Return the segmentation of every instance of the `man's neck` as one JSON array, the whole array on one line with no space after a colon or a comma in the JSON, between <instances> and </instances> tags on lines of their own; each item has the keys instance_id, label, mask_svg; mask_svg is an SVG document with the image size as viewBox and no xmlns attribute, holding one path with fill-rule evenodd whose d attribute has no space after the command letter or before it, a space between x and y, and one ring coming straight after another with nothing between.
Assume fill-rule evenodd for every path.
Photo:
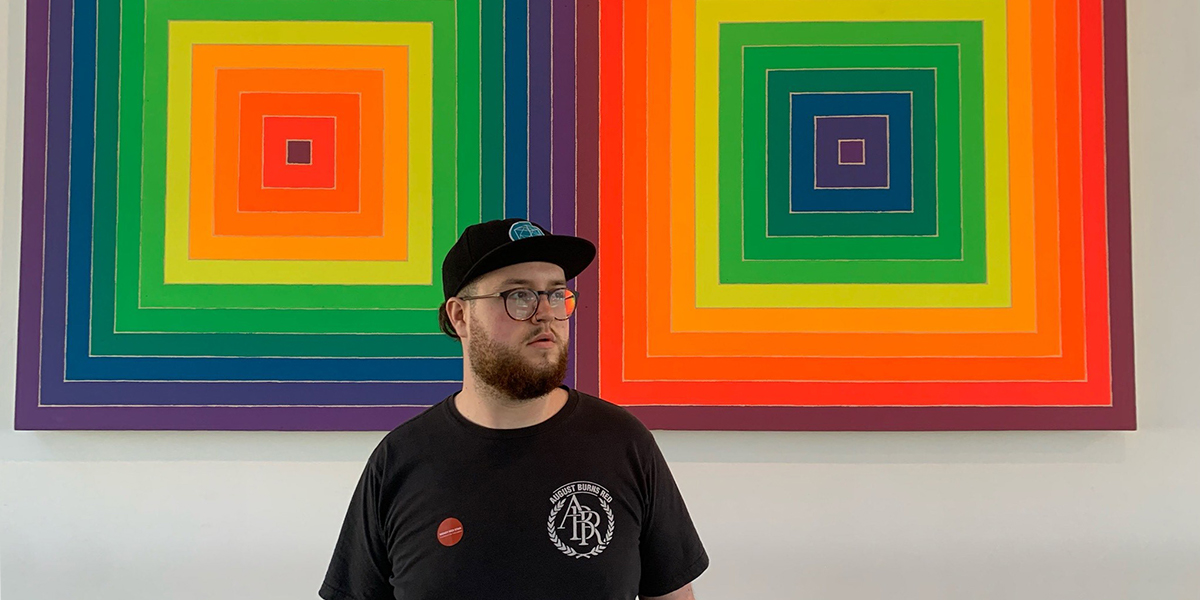
<instances>
[{"instance_id":1,"label":"man's neck","mask_svg":"<svg viewBox=\"0 0 1200 600\"><path fill-rule=\"evenodd\" d=\"M536 425L548 419L558 412L567 402L568 392L561 388L556 388L546 395L537 398L525 400L516 400L506 396L487 384L468 380L464 382L463 390L454 397L455 406L460 414L471 422L491 429L514 429Z\"/></svg>"}]
</instances>

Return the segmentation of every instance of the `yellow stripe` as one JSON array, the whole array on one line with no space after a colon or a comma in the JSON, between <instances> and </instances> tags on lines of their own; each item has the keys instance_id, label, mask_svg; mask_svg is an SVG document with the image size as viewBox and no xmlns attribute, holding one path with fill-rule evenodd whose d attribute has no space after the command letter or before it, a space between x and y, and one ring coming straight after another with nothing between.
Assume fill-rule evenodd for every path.
<instances>
[{"instance_id":1,"label":"yellow stripe","mask_svg":"<svg viewBox=\"0 0 1200 600\"><path fill-rule=\"evenodd\" d=\"M431 285L433 276L432 235L432 23L254 22L196 22L171 22L169 32L169 49L166 217L164 280L168 283L272 284L384 284ZM189 260L187 252L191 101L191 45L206 44L270 44L409 45L410 66L409 133L409 261L269 261Z\"/></svg>"},{"instance_id":2,"label":"yellow stripe","mask_svg":"<svg viewBox=\"0 0 1200 600\"><path fill-rule=\"evenodd\" d=\"M1003 307L1011 303L1007 115L1007 65L1005 13L1001 0L965 3L956 1L892 0L822 2L783 0L745 2L741 0L698 0L696 12L696 214L694 230L673 235L672 256L678 256L694 239L696 254L696 308L806 308L819 307L872 308ZM718 238L718 29L721 22L874 21L982 20L984 24L985 127L987 212L986 217L988 284L720 284Z\"/></svg>"}]
</instances>

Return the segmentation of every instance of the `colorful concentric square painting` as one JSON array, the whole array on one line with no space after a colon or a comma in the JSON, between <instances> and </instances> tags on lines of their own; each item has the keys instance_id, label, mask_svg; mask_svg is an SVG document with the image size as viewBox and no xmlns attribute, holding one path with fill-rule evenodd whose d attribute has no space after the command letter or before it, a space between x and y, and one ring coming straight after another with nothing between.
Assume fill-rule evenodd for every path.
<instances>
[{"instance_id":1,"label":"colorful concentric square painting","mask_svg":"<svg viewBox=\"0 0 1200 600\"><path fill-rule=\"evenodd\" d=\"M390 429L456 390L462 378L461 346L437 330L441 259L464 227L482 220L518 216L598 242L598 262L575 282L583 300L573 327L569 384L627 407L653 428L790 430L1131 429L1134 421L1124 1L1112 0L261 0L255 2L162 0L30 0L28 10L23 228L16 423L21 429Z\"/></svg>"}]
</instances>

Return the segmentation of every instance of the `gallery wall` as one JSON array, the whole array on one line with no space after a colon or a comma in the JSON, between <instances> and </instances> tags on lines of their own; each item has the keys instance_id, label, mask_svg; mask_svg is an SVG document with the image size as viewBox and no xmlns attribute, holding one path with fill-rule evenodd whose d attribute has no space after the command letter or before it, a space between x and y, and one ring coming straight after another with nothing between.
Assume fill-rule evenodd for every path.
<instances>
[{"instance_id":1,"label":"gallery wall","mask_svg":"<svg viewBox=\"0 0 1200 600\"><path fill-rule=\"evenodd\" d=\"M755 433L656 432L711 555L712 567L695 585L700 600L755 598L954 598L1157 599L1194 598L1200 588L1200 404L1194 375L1200 360L1200 277L1197 270L1200 172L1194 147L1200 136L1200 40L1200 5L1192 0L1131 0L1129 11L1135 310L1139 428L1137 432ZM15 432L12 425L19 226L24 3L14 0L1 15L7 36L0 46L5 120L0 160L0 599L315 598L353 483L381 433L97 432Z\"/></svg>"}]
</instances>

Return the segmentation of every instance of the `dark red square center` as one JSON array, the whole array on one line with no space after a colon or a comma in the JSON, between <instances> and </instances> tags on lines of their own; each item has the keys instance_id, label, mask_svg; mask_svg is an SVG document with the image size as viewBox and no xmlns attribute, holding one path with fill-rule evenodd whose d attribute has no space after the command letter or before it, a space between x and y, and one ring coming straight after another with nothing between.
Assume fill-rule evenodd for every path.
<instances>
[{"instance_id":1,"label":"dark red square center","mask_svg":"<svg viewBox=\"0 0 1200 600\"><path fill-rule=\"evenodd\" d=\"M287 164L307 165L312 163L312 140L287 140L286 155L286 160Z\"/></svg>"}]
</instances>

